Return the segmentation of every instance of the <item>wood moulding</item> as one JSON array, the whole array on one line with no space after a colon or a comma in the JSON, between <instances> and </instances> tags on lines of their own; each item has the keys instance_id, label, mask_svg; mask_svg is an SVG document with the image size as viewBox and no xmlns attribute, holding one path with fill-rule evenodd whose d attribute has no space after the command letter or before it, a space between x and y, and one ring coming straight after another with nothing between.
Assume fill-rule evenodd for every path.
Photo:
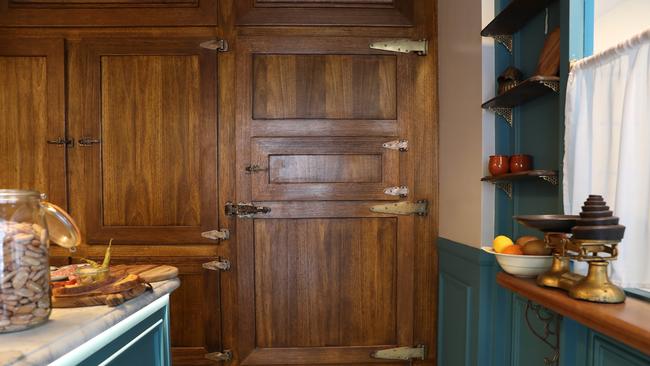
<instances>
[{"instance_id":1,"label":"wood moulding","mask_svg":"<svg viewBox=\"0 0 650 366\"><path fill-rule=\"evenodd\" d=\"M650 302L628 297L624 303L618 304L601 304L577 300L568 297L565 292L561 290L544 288L537 285L534 280L518 278L501 272L497 276L497 283L501 286L550 310L579 322L585 326L650 355L650 322L648 322L648 314L650 314Z\"/></svg>"}]
</instances>

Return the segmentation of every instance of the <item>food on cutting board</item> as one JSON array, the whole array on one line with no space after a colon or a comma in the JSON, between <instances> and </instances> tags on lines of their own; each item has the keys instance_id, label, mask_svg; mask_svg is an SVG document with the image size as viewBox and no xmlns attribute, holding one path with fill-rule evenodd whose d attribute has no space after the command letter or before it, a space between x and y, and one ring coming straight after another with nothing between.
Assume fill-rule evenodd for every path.
<instances>
[{"instance_id":1,"label":"food on cutting board","mask_svg":"<svg viewBox=\"0 0 650 366\"><path fill-rule=\"evenodd\" d=\"M504 235L498 235L493 241L493 249L498 253L502 253L505 248L514 244L512 240L508 237Z\"/></svg>"}]
</instances>

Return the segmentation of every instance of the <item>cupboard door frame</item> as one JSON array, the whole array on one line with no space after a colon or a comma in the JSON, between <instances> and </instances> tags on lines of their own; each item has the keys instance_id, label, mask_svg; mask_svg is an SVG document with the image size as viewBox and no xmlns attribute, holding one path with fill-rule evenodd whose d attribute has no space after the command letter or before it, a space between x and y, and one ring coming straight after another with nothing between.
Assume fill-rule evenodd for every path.
<instances>
[{"instance_id":1,"label":"cupboard door frame","mask_svg":"<svg viewBox=\"0 0 650 366\"><path fill-rule=\"evenodd\" d=\"M83 70L76 70L78 79L84 83L83 90L77 90L76 96L81 99L80 121L84 126L74 126L81 136L101 136L101 56L144 56L151 55L180 56L199 55L201 81L200 90L200 119L199 123L200 137L200 157L211 156L212 159L200 159L200 176L197 180L200 187L201 200L200 213L200 224L196 226L107 226L103 225L102 184L102 144L80 149L76 152L83 155L85 177L74 177L85 185L86 199L85 210L86 234L86 242L90 244L107 242L115 237L115 244L216 244L213 240L202 238L200 232L212 230L218 227L217 133L217 54L213 51L200 48L199 44L206 39L196 38L186 38L170 40L133 38L121 40L83 40L79 46L79 67Z\"/></svg>"},{"instance_id":2,"label":"cupboard door frame","mask_svg":"<svg viewBox=\"0 0 650 366\"><path fill-rule=\"evenodd\" d=\"M22 3L17 3L10 0L0 0L0 26L27 26L31 27L46 26L96 27L109 26L217 26L218 6L218 0L198 0L193 4L182 5L163 1L155 2L145 0L138 2L134 0L123 3L117 3L110 1L97 4L79 2L72 4L61 0L60 4L33 0L27 0Z\"/></svg>"},{"instance_id":3,"label":"cupboard door frame","mask_svg":"<svg viewBox=\"0 0 650 366\"><path fill-rule=\"evenodd\" d=\"M46 105L47 109L47 141L66 137L65 90L65 64L64 55L65 51L64 40L60 38L0 38L0 57L18 57L22 56L33 57L46 57L46 77L47 87L46 91L47 101ZM47 200L67 209L67 182L66 161L68 148L62 145L47 144L48 189L46 192ZM38 143L48 144L45 140Z\"/></svg>"}]
</instances>

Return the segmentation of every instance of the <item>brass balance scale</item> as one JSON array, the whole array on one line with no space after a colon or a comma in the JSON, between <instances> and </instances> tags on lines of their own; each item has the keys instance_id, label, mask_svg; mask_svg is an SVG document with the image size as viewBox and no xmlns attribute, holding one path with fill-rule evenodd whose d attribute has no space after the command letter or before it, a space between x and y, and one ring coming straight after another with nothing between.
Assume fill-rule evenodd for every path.
<instances>
[{"instance_id":1,"label":"brass balance scale","mask_svg":"<svg viewBox=\"0 0 650 366\"><path fill-rule=\"evenodd\" d=\"M551 269L537 277L537 284L541 286L560 288L568 292L569 297L577 299L601 303L622 303L625 299L625 292L619 287L610 282L607 271L609 262L616 259L618 254L617 246L623 238L625 227L618 224L619 219L613 215L603 198L596 195L590 195L582 208L580 215L530 215L513 217L521 224L544 232L544 241L547 247L552 248L553 258ZM584 276L571 272L570 267L570 259L589 263L588 274Z\"/></svg>"}]
</instances>

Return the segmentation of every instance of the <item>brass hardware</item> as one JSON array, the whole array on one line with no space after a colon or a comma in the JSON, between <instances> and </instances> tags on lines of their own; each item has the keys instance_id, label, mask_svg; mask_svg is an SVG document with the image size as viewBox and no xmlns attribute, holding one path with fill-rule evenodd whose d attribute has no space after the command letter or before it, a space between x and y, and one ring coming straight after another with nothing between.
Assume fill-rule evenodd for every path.
<instances>
[{"instance_id":1,"label":"brass hardware","mask_svg":"<svg viewBox=\"0 0 650 366\"><path fill-rule=\"evenodd\" d=\"M246 167L245 170L248 174L264 171L268 171L268 168L263 168L258 165L254 164Z\"/></svg>"},{"instance_id":2,"label":"brass hardware","mask_svg":"<svg viewBox=\"0 0 650 366\"><path fill-rule=\"evenodd\" d=\"M570 273L570 262L569 258L564 257L554 254L552 262L552 265L550 270L538 276L536 281L538 285L542 286L558 288L563 277L566 273Z\"/></svg>"},{"instance_id":3,"label":"brass hardware","mask_svg":"<svg viewBox=\"0 0 650 366\"><path fill-rule=\"evenodd\" d=\"M511 35L492 35L491 37L497 42L504 46L508 51L508 52L512 54L513 48L513 36Z\"/></svg>"},{"instance_id":4,"label":"brass hardware","mask_svg":"<svg viewBox=\"0 0 650 366\"><path fill-rule=\"evenodd\" d=\"M231 350L225 350L222 352L216 352L205 354L205 358L212 361L223 362L231 361L233 357Z\"/></svg>"},{"instance_id":5,"label":"brass hardware","mask_svg":"<svg viewBox=\"0 0 650 366\"><path fill-rule=\"evenodd\" d=\"M211 40L200 43L200 47L203 48L216 51L219 52L225 52L229 50L228 42L224 39L214 39L216 40Z\"/></svg>"},{"instance_id":6,"label":"brass hardware","mask_svg":"<svg viewBox=\"0 0 650 366\"><path fill-rule=\"evenodd\" d=\"M413 359L426 360L426 345L420 344L414 347L399 347L379 350L371 353L371 357L376 359L397 360L404 360L409 361Z\"/></svg>"},{"instance_id":7,"label":"brass hardware","mask_svg":"<svg viewBox=\"0 0 650 366\"><path fill-rule=\"evenodd\" d=\"M553 81L546 80L542 81L542 83L543 85L557 93L558 92L559 92L560 85L559 81Z\"/></svg>"},{"instance_id":8,"label":"brass hardware","mask_svg":"<svg viewBox=\"0 0 650 366\"><path fill-rule=\"evenodd\" d=\"M226 215L231 216L236 216L240 218L250 218L259 213L266 214L271 212L271 208L262 206L257 206L252 203L247 203L241 202L237 204L234 204L230 202L226 202L225 211Z\"/></svg>"},{"instance_id":9,"label":"brass hardware","mask_svg":"<svg viewBox=\"0 0 650 366\"><path fill-rule=\"evenodd\" d=\"M46 140L47 144L59 145L60 146L73 147L74 145L74 140L70 139L67 139L60 137L55 139L50 140Z\"/></svg>"},{"instance_id":10,"label":"brass hardware","mask_svg":"<svg viewBox=\"0 0 650 366\"><path fill-rule=\"evenodd\" d=\"M558 185L558 177L556 176L540 176L541 179L546 181L552 184L553 185Z\"/></svg>"},{"instance_id":11,"label":"brass hardware","mask_svg":"<svg viewBox=\"0 0 650 366\"><path fill-rule=\"evenodd\" d=\"M392 52L404 53L408 53L413 52L417 54L422 56L428 54L428 40L426 39L417 40L403 39L393 39L389 40L382 40L370 43L368 48Z\"/></svg>"},{"instance_id":12,"label":"brass hardware","mask_svg":"<svg viewBox=\"0 0 650 366\"><path fill-rule=\"evenodd\" d=\"M218 258L217 260L201 264L203 265L201 266L205 269L216 271L226 271L230 270L231 266L231 264L229 260L222 258Z\"/></svg>"},{"instance_id":13,"label":"brass hardware","mask_svg":"<svg viewBox=\"0 0 650 366\"><path fill-rule=\"evenodd\" d=\"M394 150L398 150L402 152L404 152L408 151L408 141L406 140L394 140L382 144L382 147L388 149Z\"/></svg>"},{"instance_id":14,"label":"brass hardware","mask_svg":"<svg viewBox=\"0 0 650 366\"><path fill-rule=\"evenodd\" d=\"M544 365L557 365L559 359L560 329L560 316L550 312L539 305L533 304L529 299L526 304L525 315L525 320L528 327L534 335L548 345L554 352L553 357L544 357ZM538 333L532 325L529 319L529 312L530 310L534 311L537 319L543 323L543 334ZM554 338L554 343L549 339Z\"/></svg>"},{"instance_id":15,"label":"brass hardware","mask_svg":"<svg viewBox=\"0 0 650 366\"><path fill-rule=\"evenodd\" d=\"M602 303L622 303L625 299L625 292L619 287L611 283L607 275L608 262L604 260L600 261L589 261L588 274L569 289L568 293L572 298Z\"/></svg>"},{"instance_id":16,"label":"brass hardware","mask_svg":"<svg viewBox=\"0 0 650 366\"><path fill-rule=\"evenodd\" d=\"M222 229L218 230L213 230L200 233L202 237L207 239L216 240L225 240L229 239L230 235L229 230L227 229Z\"/></svg>"},{"instance_id":17,"label":"brass hardware","mask_svg":"<svg viewBox=\"0 0 650 366\"><path fill-rule=\"evenodd\" d=\"M393 187L389 187L385 189L384 190L384 194L389 195L395 196L406 197L408 196L409 190L407 186L395 186Z\"/></svg>"},{"instance_id":18,"label":"brass hardware","mask_svg":"<svg viewBox=\"0 0 650 366\"><path fill-rule=\"evenodd\" d=\"M410 215L415 214L419 216L426 216L428 209L428 202L425 200L420 200L416 202L402 201L394 203L372 206L370 209L371 212L391 214L402 215Z\"/></svg>"},{"instance_id":19,"label":"brass hardware","mask_svg":"<svg viewBox=\"0 0 650 366\"><path fill-rule=\"evenodd\" d=\"M92 145L101 143L101 141L100 139L85 137L83 137L78 140L78 146L83 147L87 147Z\"/></svg>"}]
</instances>

